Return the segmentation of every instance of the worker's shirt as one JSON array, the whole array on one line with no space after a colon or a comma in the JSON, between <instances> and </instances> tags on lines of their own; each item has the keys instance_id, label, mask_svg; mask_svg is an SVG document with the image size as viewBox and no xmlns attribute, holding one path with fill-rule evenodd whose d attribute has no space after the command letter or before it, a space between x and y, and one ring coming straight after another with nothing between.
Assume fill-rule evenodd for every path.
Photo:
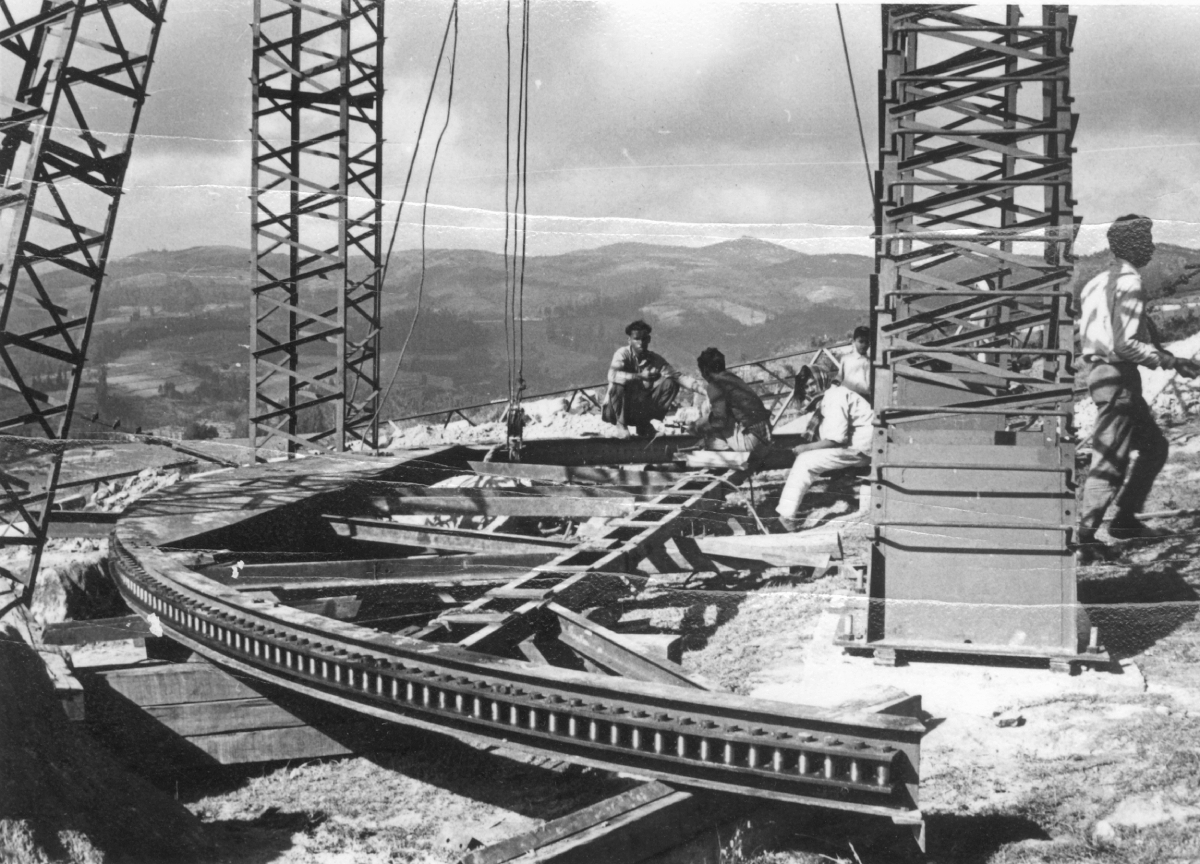
<instances>
[{"instance_id":1,"label":"worker's shirt","mask_svg":"<svg viewBox=\"0 0 1200 864\"><path fill-rule=\"evenodd\" d=\"M1145 312L1140 273L1128 262L1118 259L1110 268L1091 279L1083 289L1081 297L1081 345L1084 358L1095 357L1104 362L1130 362L1153 368L1161 367L1164 355L1155 343L1149 317Z\"/></svg>"},{"instance_id":2,"label":"worker's shirt","mask_svg":"<svg viewBox=\"0 0 1200 864\"><path fill-rule=\"evenodd\" d=\"M709 418L700 428L732 432L735 425L743 430L770 420L770 415L759 396L733 372L723 371L712 376L711 380L706 380L706 389L710 405Z\"/></svg>"},{"instance_id":3,"label":"worker's shirt","mask_svg":"<svg viewBox=\"0 0 1200 864\"><path fill-rule=\"evenodd\" d=\"M821 420L818 433L819 439L833 442L868 455L872 446L874 413L870 405L863 397L841 385L834 385L824 392L820 405Z\"/></svg>"},{"instance_id":4,"label":"worker's shirt","mask_svg":"<svg viewBox=\"0 0 1200 864\"><path fill-rule=\"evenodd\" d=\"M871 398L870 385L870 374L871 368L869 358L858 353L853 347L839 358L840 382L844 387L861 396L869 402Z\"/></svg>"},{"instance_id":5,"label":"worker's shirt","mask_svg":"<svg viewBox=\"0 0 1200 864\"><path fill-rule=\"evenodd\" d=\"M620 348L614 353L608 372L607 379L610 385L623 385L638 379L638 374L647 370L654 370L658 372L658 378L679 378L679 373L664 358L652 351L647 351L639 358L635 356L632 348L627 345Z\"/></svg>"}]
</instances>

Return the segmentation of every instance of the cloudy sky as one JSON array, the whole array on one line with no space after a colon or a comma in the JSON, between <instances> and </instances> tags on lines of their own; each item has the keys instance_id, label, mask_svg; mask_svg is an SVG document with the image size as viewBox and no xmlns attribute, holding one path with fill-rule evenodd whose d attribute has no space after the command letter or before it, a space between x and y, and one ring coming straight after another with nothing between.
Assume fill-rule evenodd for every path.
<instances>
[{"instance_id":1,"label":"cloudy sky","mask_svg":"<svg viewBox=\"0 0 1200 864\"><path fill-rule=\"evenodd\" d=\"M870 251L871 208L834 6L745 0L534 0L531 22L530 254L550 254L627 240L698 245L751 234L803 251ZM1131 210L1162 220L1162 238L1200 247L1200 69L1195 46L1200 37L1200 7L1073 6L1079 17L1073 60L1073 89L1080 118L1075 166L1077 212L1094 226ZM250 0L171 0L117 229L114 254L212 244L248 246ZM440 155L431 195L429 244L500 250L503 240L505 42L504 0L462 0L453 117ZM446 0L393 0L387 6L386 215L394 214L450 3ZM875 76L881 56L878 6L842 5L872 162L875 158ZM416 246L419 208L406 208L397 247ZM1096 247L1097 230L1081 237L1082 252Z\"/></svg>"}]
</instances>

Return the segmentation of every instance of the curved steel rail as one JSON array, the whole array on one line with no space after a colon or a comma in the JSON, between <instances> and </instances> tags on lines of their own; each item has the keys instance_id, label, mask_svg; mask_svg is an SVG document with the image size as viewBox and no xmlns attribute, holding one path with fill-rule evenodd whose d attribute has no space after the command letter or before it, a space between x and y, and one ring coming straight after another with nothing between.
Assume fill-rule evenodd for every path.
<instances>
[{"instance_id":1,"label":"curved steel rail","mask_svg":"<svg viewBox=\"0 0 1200 864\"><path fill-rule=\"evenodd\" d=\"M163 547L229 522L239 511L257 515L323 495L310 511L328 510L328 497L367 477L396 476L397 460L375 460L376 470L339 469L334 459L301 460L314 470L300 477L296 462L220 473L206 481L171 487L143 500L120 520L111 537L116 582L130 606L170 638L213 661L259 679L378 718L481 741L526 749L585 765L653 777L691 786L886 816L900 823L918 824L917 794L921 724L913 718L863 712L839 712L527 663L374 630L301 611L262 597L248 597L185 566ZM307 518L293 507L292 522Z\"/></svg>"}]
</instances>

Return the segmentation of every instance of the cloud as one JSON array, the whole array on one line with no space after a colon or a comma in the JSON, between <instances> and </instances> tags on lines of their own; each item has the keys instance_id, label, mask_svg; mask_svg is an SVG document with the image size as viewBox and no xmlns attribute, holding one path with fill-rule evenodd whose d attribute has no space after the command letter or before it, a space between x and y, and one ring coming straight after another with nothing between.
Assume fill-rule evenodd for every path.
<instances>
[{"instance_id":1,"label":"cloud","mask_svg":"<svg viewBox=\"0 0 1200 864\"><path fill-rule=\"evenodd\" d=\"M870 205L835 11L831 5L713 0L540 0L532 5L530 74L539 84L531 89L529 141L531 252L551 253L619 238L693 243L739 231L810 245L821 229L832 243L869 251ZM171 0L118 225L118 254L144 248L211 243L248 244L250 4L241 0ZM1192 47L1200 33L1200 10L1179 6L1090 6L1074 7L1077 16L1072 88L1080 115L1073 190L1086 224L1102 224L1120 212L1146 212L1188 237L1200 205L1200 147L1193 126L1200 104ZM506 5L498 0L462 0L452 115L431 192L431 243L497 249L502 245L505 173ZM409 166L450 4L445 0L416 0L386 6L385 196L397 199ZM842 6L871 160L875 159L876 73L881 56L878 6ZM435 136L442 126L447 81L444 69L409 192L409 202L420 202ZM413 245L421 207L410 206L398 243ZM517 21L510 29L515 64Z\"/></svg>"}]
</instances>

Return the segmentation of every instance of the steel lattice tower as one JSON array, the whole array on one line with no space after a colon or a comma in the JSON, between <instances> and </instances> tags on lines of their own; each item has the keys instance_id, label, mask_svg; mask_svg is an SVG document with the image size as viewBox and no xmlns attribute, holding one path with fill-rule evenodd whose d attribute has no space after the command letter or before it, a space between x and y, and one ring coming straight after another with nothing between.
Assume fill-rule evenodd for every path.
<instances>
[{"instance_id":1,"label":"steel lattice tower","mask_svg":"<svg viewBox=\"0 0 1200 864\"><path fill-rule=\"evenodd\" d=\"M252 276L250 387L250 432L257 457L284 444L289 454L304 449L338 453L356 442L376 446L380 391L379 348L381 267L383 0L346 0L320 5L278 0L255 0L253 45Z\"/></svg>"},{"instance_id":2,"label":"steel lattice tower","mask_svg":"<svg viewBox=\"0 0 1200 864\"><path fill-rule=\"evenodd\" d=\"M0 241L3 245L0 269L0 434L62 440L69 436L122 190L167 0L74 0L42 3L41 12L18 22L1 0L0 50L22 67L14 89L3 92L6 115L0 121ZM44 484L29 484L0 470L0 545L29 545L34 553L22 596L30 600L61 466L62 448L42 442L33 447L13 437L0 442L6 466L36 453L51 453Z\"/></svg>"},{"instance_id":3,"label":"steel lattice tower","mask_svg":"<svg viewBox=\"0 0 1200 864\"><path fill-rule=\"evenodd\" d=\"M884 6L883 11L883 67L880 77L880 168L876 177L877 273L873 284L876 434L872 507L875 535L871 582L872 612L865 638L885 661L902 649L1047 656L1057 665L1079 654L1087 625L1076 603L1072 540L1074 521L1074 448L1070 427L1074 375L1071 247L1078 221L1073 213L1071 143L1077 117L1070 111L1070 57L1074 20L1061 5L1039 7L1041 19L1026 23L1015 5L993 15L958 6Z\"/></svg>"}]
</instances>

